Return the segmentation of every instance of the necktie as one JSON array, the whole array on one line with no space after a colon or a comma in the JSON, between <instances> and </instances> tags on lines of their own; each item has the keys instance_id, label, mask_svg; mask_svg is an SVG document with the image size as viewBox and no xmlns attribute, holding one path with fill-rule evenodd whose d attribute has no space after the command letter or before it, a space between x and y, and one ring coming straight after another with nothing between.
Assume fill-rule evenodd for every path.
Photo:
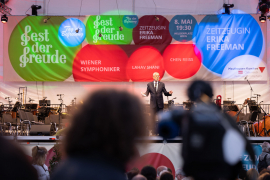
<instances>
[{"instance_id":1,"label":"necktie","mask_svg":"<svg viewBox=\"0 0 270 180\"><path fill-rule=\"evenodd\" d=\"M154 86L156 91L157 91L157 82L154 82Z\"/></svg>"}]
</instances>

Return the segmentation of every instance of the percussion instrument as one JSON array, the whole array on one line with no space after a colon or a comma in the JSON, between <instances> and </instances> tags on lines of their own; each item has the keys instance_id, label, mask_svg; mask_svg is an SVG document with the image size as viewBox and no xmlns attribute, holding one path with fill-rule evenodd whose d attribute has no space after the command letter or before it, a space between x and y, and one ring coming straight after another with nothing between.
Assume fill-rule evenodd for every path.
<instances>
[{"instance_id":1,"label":"percussion instrument","mask_svg":"<svg viewBox=\"0 0 270 180\"><path fill-rule=\"evenodd\" d=\"M264 119L260 121L259 122L259 132L258 129L258 122L255 122L254 124L255 130L259 136L265 136L265 132L263 131L262 131L264 127ZM268 136L269 138L270 134L270 118L269 116L265 116L265 128L267 131L266 136Z\"/></svg>"}]
</instances>

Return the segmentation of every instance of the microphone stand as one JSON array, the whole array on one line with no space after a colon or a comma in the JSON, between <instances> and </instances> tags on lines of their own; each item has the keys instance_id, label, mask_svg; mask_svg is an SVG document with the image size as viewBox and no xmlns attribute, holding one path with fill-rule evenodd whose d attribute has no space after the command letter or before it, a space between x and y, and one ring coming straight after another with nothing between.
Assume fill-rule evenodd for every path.
<instances>
[{"instance_id":1,"label":"microphone stand","mask_svg":"<svg viewBox=\"0 0 270 180\"><path fill-rule=\"evenodd\" d=\"M258 94L254 94L254 95L258 96L254 98L257 98L257 110L255 111L257 111L258 125L258 132L257 130L259 136L260 133L259 132L259 116L258 112L259 114L259 109L260 107L258 102L258 98L260 95ZM265 112L264 109L263 111Z\"/></svg>"},{"instance_id":2,"label":"microphone stand","mask_svg":"<svg viewBox=\"0 0 270 180\"><path fill-rule=\"evenodd\" d=\"M250 83L247 78L246 76L246 79L250 87L250 91L251 93L250 97L252 97L252 93L253 89Z\"/></svg>"},{"instance_id":3,"label":"microphone stand","mask_svg":"<svg viewBox=\"0 0 270 180\"><path fill-rule=\"evenodd\" d=\"M58 99L61 103L60 106L58 113L59 113L59 126L58 130L60 127L60 120L62 108L63 101L62 96L65 94L58 94L56 95L61 97Z\"/></svg>"}]
</instances>

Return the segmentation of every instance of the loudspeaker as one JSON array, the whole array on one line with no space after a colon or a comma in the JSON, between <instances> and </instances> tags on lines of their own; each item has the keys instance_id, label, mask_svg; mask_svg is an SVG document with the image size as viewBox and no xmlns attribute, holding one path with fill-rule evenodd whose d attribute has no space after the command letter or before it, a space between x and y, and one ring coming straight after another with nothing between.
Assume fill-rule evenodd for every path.
<instances>
[{"instance_id":1,"label":"loudspeaker","mask_svg":"<svg viewBox=\"0 0 270 180\"><path fill-rule=\"evenodd\" d=\"M30 136L51 136L53 132L53 129L51 125L32 125L31 128L30 132Z\"/></svg>"}]
</instances>

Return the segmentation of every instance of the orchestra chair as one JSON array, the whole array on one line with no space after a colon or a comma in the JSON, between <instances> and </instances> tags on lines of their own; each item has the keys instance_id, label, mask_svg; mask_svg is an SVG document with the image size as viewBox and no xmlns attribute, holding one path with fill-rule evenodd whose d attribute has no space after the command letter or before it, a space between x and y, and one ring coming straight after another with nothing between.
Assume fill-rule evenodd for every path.
<instances>
[{"instance_id":1,"label":"orchestra chair","mask_svg":"<svg viewBox=\"0 0 270 180\"><path fill-rule=\"evenodd\" d=\"M23 110L18 110L19 117L21 121L21 135L23 135L23 134L27 136L27 134L28 136L31 128L31 122L28 118L26 114Z\"/></svg>"},{"instance_id":2,"label":"orchestra chair","mask_svg":"<svg viewBox=\"0 0 270 180\"><path fill-rule=\"evenodd\" d=\"M6 129L8 130L8 134L12 135L13 133L14 135L14 129L17 135L18 133L18 131L19 123L18 123L16 118L12 118L11 114L8 114L4 113L3 116L3 125L4 131L5 133Z\"/></svg>"},{"instance_id":3,"label":"orchestra chair","mask_svg":"<svg viewBox=\"0 0 270 180\"><path fill-rule=\"evenodd\" d=\"M26 115L28 120L30 121L32 125L41 125L45 123L38 122L37 117L30 112L25 112Z\"/></svg>"},{"instance_id":4,"label":"orchestra chair","mask_svg":"<svg viewBox=\"0 0 270 180\"><path fill-rule=\"evenodd\" d=\"M50 121L54 126L55 128L56 133L58 130L63 128L62 118L58 113L58 115L54 115L52 113L49 117ZM59 116L60 116L60 125L59 122Z\"/></svg>"},{"instance_id":5,"label":"orchestra chair","mask_svg":"<svg viewBox=\"0 0 270 180\"><path fill-rule=\"evenodd\" d=\"M49 117L45 117L44 124L46 125L50 125L51 124L50 119Z\"/></svg>"}]
</instances>

